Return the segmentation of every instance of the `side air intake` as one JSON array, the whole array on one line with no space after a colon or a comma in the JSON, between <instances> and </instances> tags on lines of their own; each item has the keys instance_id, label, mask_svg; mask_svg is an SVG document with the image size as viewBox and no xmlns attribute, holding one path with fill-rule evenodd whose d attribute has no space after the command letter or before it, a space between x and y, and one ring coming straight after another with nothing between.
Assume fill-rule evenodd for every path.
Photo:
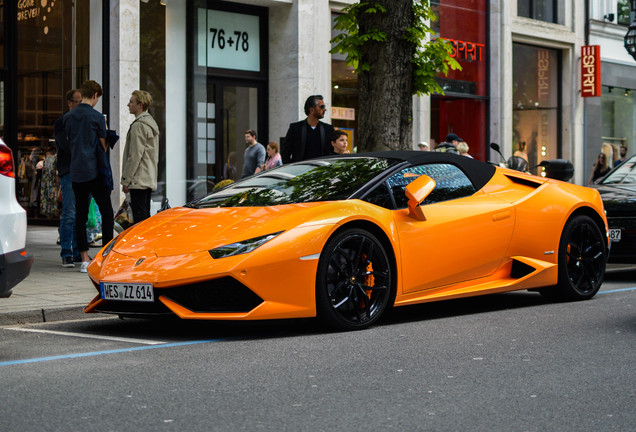
<instances>
[{"instance_id":1,"label":"side air intake","mask_svg":"<svg viewBox=\"0 0 636 432\"><path fill-rule=\"evenodd\" d=\"M511 277L515 279L519 279L524 277L530 274L536 270L536 269L528 265L517 260L513 259L512 264L511 273Z\"/></svg>"}]
</instances>

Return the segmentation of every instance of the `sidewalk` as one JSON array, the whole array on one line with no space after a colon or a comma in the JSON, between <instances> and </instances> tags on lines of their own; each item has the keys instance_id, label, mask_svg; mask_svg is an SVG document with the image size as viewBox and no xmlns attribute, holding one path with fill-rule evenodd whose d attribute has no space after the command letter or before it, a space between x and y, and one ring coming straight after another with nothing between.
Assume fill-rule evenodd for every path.
<instances>
[{"instance_id":1,"label":"sidewalk","mask_svg":"<svg viewBox=\"0 0 636 432\"><path fill-rule=\"evenodd\" d=\"M79 273L79 264L74 268L61 268L60 246L56 244L58 235L57 227L38 226L28 225L26 247L28 252L34 255L34 262L29 276L23 281L13 288L13 294L8 298L0 298L0 325L53 321L87 317L83 312L83 307L98 294L86 273ZM98 252L99 248L90 248L89 253L92 257Z\"/></svg>"}]
</instances>

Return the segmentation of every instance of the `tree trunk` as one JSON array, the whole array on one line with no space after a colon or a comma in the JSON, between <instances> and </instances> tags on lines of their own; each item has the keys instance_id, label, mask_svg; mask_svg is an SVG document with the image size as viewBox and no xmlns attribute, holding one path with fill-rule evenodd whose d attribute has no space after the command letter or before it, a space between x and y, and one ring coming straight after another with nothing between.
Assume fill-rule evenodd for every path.
<instances>
[{"instance_id":1,"label":"tree trunk","mask_svg":"<svg viewBox=\"0 0 636 432\"><path fill-rule=\"evenodd\" d=\"M414 54L415 46L404 39L406 29L412 25L413 16L412 7L412 0L374 0L369 3L381 3L386 9L387 13L364 13L359 18L361 33L371 28L376 28L387 35L386 41L380 42L369 40L362 48L362 62L370 65L371 69L367 71L360 70L359 77L359 128L357 148L359 152L389 150L412 149L412 121L413 67L411 60Z\"/></svg>"}]
</instances>

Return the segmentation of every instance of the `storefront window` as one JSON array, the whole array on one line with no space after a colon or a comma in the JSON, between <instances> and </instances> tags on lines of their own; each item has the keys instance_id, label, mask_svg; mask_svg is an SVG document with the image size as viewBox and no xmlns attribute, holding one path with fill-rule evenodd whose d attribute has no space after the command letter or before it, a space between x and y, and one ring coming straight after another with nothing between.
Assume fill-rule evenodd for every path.
<instances>
[{"instance_id":1,"label":"storefront window","mask_svg":"<svg viewBox=\"0 0 636 432\"><path fill-rule=\"evenodd\" d=\"M530 167L536 167L542 160L560 158L560 133L559 122L561 110L560 103L561 88L560 83L560 52L556 50L515 43L513 47L513 151L526 151Z\"/></svg>"},{"instance_id":2,"label":"storefront window","mask_svg":"<svg viewBox=\"0 0 636 432\"><path fill-rule=\"evenodd\" d=\"M617 20L618 24L625 25L631 25L631 19L630 0L617 0Z\"/></svg>"},{"instance_id":3,"label":"storefront window","mask_svg":"<svg viewBox=\"0 0 636 432\"><path fill-rule=\"evenodd\" d=\"M193 127L189 130L187 156L187 200L194 199L211 190L215 184L224 179L235 180L243 176L246 130L254 130L257 134L257 141L265 147L268 142L267 119L265 101L267 78L267 9L258 7L239 6L228 3L223 4L199 0L193 3L190 14L193 32L192 39L190 88L192 93L190 123Z\"/></svg>"},{"instance_id":4,"label":"storefront window","mask_svg":"<svg viewBox=\"0 0 636 432\"><path fill-rule=\"evenodd\" d=\"M599 151L602 144L609 144L614 146L617 150L622 145L627 145L629 155L634 153L636 141L636 112L635 106L636 102L636 90L630 89L606 86L602 86L602 94L601 98L602 110L602 143L599 143Z\"/></svg>"},{"instance_id":5,"label":"storefront window","mask_svg":"<svg viewBox=\"0 0 636 432\"><path fill-rule=\"evenodd\" d=\"M166 197L166 149L165 133L166 117L165 85L166 67L166 45L165 41L166 29L165 25L166 17L166 7L157 1L140 3L140 89L150 92L154 100L149 111L156 121L160 129L158 176L158 186L153 196L153 201L160 201Z\"/></svg>"},{"instance_id":6,"label":"storefront window","mask_svg":"<svg viewBox=\"0 0 636 432\"><path fill-rule=\"evenodd\" d=\"M5 67L5 12L4 1L2 0L0 3L0 68Z\"/></svg>"},{"instance_id":7,"label":"storefront window","mask_svg":"<svg viewBox=\"0 0 636 432\"><path fill-rule=\"evenodd\" d=\"M517 0L517 12L518 16L525 17L537 20L555 23L557 22L557 2L554 0Z\"/></svg>"},{"instance_id":8,"label":"storefront window","mask_svg":"<svg viewBox=\"0 0 636 432\"><path fill-rule=\"evenodd\" d=\"M343 54L332 54L332 92L331 123L335 128L345 130L348 134L349 151L353 152L356 146L356 142L358 125L357 117L359 96L358 83L358 76L352 66L347 65ZM339 31L334 29L335 20L338 15L333 13L332 18L332 38L336 37Z\"/></svg>"},{"instance_id":9,"label":"storefront window","mask_svg":"<svg viewBox=\"0 0 636 432\"><path fill-rule=\"evenodd\" d=\"M461 64L462 70L449 71L448 75L438 77L438 81L444 90L445 95L433 95L431 99L431 142L431 148L444 141L447 134L456 132L469 146L469 153L477 159L485 160L487 147L488 73L487 69L488 61L486 0L456 0L451 2L432 1L431 6L439 19L431 25L440 37L449 40L454 46L453 57Z\"/></svg>"},{"instance_id":10,"label":"storefront window","mask_svg":"<svg viewBox=\"0 0 636 432\"><path fill-rule=\"evenodd\" d=\"M55 172L55 144L53 134L53 124L66 110L65 92L88 78L89 66L89 26L91 19L88 2L77 2L76 7L71 0L46 1L42 0L35 2L18 2L17 23L17 155L16 159L17 169L18 197L20 204L26 209L30 220L54 220L59 216L58 201L59 184Z\"/></svg>"}]
</instances>

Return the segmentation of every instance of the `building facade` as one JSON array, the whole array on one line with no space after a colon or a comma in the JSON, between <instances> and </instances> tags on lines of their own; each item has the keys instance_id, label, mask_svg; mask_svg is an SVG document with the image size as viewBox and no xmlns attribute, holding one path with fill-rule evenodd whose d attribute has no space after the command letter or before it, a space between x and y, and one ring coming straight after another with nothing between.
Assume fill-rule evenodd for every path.
<instances>
[{"instance_id":1,"label":"building facade","mask_svg":"<svg viewBox=\"0 0 636 432\"><path fill-rule=\"evenodd\" d=\"M123 137L110 154L117 191L125 135L133 118L126 105L133 89L149 90L155 98L150 111L161 127L159 188L152 201L156 209L165 195L173 207L209 190L218 180L241 176L246 129L256 129L259 143L282 140L290 123L304 118L303 105L308 95L321 94L330 108L324 120L348 131L353 151L357 135L358 92L356 76L341 56L330 54L334 18L355 0L196 0L27 0L0 5L2 32L0 75L2 137L14 151L19 164L18 195L31 220L55 220L55 212L47 208L50 191L43 173L53 152L53 123L65 110L64 93L89 78L100 82L106 91L97 108L108 116L108 125ZM507 156L524 147L532 167L544 159L566 158L575 162L575 183L584 184L590 167L589 155L599 138L592 136L594 109L606 110L601 98L582 98L580 92L580 47L597 42L596 28L610 26L606 21L587 18L602 13L582 2L536 1L434 0L430 2L439 19L431 24L437 36L450 40L462 69L438 78L446 93L414 98L413 143L428 141L432 147L452 131L469 143L471 153L476 159L499 161L487 144L497 141ZM635 88L626 61L603 49L603 85L608 98L619 89ZM619 120L614 120L614 130L604 131L602 136L626 135L616 129ZM123 196L113 193L113 206L117 208ZM615 106L614 113L624 112Z\"/></svg>"}]
</instances>

